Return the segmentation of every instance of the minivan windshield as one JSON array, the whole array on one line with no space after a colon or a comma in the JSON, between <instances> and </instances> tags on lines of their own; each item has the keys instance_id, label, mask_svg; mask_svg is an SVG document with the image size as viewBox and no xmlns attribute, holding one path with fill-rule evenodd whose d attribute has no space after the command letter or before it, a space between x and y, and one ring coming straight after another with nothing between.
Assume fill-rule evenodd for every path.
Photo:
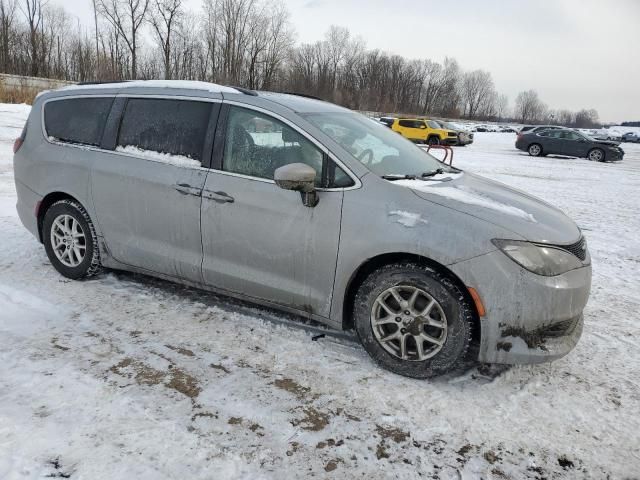
<instances>
[{"instance_id":1,"label":"minivan windshield","mask_svg":"<svg viewBox=\"0 0 640 480\"><path fill-rule=\"evenodd\" d=\"M445 172L458 172L440 161L397 133L382 125L376 124L360 114L347 112L345 113L312 113L303 115L306 119L321 130L344 148L356 159L374 173L382 177L405 176L414 176L418 178L440 171Z\"/></svg>"}]
</instances>

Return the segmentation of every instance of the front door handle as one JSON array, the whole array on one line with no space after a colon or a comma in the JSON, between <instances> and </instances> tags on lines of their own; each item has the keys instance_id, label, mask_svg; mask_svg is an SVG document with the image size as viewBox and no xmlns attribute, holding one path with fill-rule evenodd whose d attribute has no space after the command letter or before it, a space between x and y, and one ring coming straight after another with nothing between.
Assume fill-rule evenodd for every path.
<instances>
[{"instance_id":1,"label":"front door handle","mask_svg":"<svg viewBox=\"0 0 640 480\"><path fill-rule=\"evenodd\" d=\"M200 196L201 194L201 189L199 188L193 187L187 184L181 183L182 184L177 184L173 185L174 189L183 194L193 195L196 196Z\"/></svg>"},{"instance_id":2,"label":"front door handle","mask_svg":"<svg viewBox=\"0 0 640 480\"><path fill-rule=\"evenodd\" d=\"M230 196L226 193L221 191L216 191L204 190L202 194L204 198L214 201L218 203L234 203L234 198Z\"/></svg>"}]
</instances>

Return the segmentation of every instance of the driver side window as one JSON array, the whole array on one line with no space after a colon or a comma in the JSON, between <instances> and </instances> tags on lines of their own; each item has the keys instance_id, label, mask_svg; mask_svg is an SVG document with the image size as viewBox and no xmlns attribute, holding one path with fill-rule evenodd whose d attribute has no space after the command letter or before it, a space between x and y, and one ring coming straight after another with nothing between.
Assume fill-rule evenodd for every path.
<instances>
[{"instance_id":1,"label":"driver side window","mask_svg":"<svg viewBox=\"0 0 640 480\"><path fill-rule=\"evenodd\" d=\"M316 172L316 187L322 187L324 155L315 145L295 130L277 119L253 110L232 106L229 111L222 168L225 171L272 180L276 169L285 165L293 163L303 163L312 167Z\"/></svg>"}]
</instances>

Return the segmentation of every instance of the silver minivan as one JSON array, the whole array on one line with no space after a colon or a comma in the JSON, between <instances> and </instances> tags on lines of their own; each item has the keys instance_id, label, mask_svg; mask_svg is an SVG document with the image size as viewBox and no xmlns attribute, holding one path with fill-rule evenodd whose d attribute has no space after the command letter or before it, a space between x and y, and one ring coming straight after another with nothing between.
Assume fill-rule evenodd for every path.
<instances>
[{"instance_id":1,"label":"silver minivan","mask_svg":"<svg viewBox=\"0 0 640 480\"><path fill-rule=\"evenodd\" d=\"M367 352L383 367L409 377L426 378L452 370L472 352L477 360L490 363L531 363L552 360L567 354L580 338L591 281L590 257L581 230L558 209L525 193L444 164L389 129L345 108L303 96L251 91L198 82L135 81L116 84L77 85L38 95L21 137L16 141L14 161L18 213L24 225L42 242L53 266L63 275L76 280L96 274L102 267L143 273L289 311L339 329L354 329Z\"/></svg>"}]
</instances>

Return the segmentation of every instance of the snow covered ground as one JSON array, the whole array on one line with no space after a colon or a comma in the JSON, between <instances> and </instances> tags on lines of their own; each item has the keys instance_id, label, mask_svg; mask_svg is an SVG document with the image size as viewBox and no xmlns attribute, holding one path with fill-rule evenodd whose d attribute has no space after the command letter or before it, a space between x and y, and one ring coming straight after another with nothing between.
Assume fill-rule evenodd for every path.
<instances>
[{"instance_id":1,"label":"snow covered ground","mask_svg":"<svg viewBox=\"0 0 640 480\"><path fill-rule=\"evenodd\" d=\"M586 232L593 258L594 280L582 340L570 355L552 364L486 370L475 366L463 374L431 381L409 380L378 369L357 344L328 336L313 342L309 331L294 325L289 317L234 302L206 293L135 275L110 271L90 281L75 282L64 279L52 269L42 247L21 225L16 214L10 147L28 110L18 106L0 105L0 478L12 480L51 477L79 479L283 479L307 476L341 478L527 479L637 478L640 471L640 244L640 145L622 145L628 153L622 163L606 164L556 157L532 158L514 149L514 134L477 133L474 145L455 149L455 164L535 194L567 211Z\"/></svg>"}]
</instances>

